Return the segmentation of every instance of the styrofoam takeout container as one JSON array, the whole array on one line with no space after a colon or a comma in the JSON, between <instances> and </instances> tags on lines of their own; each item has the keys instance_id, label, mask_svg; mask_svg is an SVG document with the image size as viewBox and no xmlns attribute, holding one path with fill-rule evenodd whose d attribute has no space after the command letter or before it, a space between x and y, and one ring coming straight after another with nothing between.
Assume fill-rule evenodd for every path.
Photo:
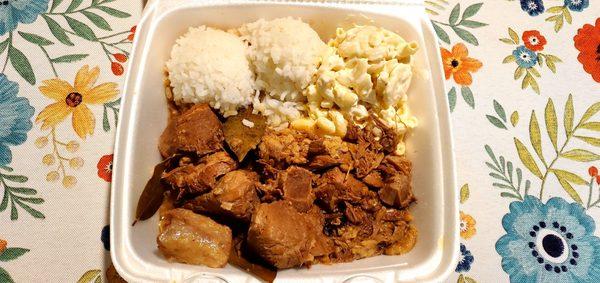
<instances>
[{"instance_id":1,"label":"styrofoam takeout container","mask_svg":"<svg viewBox=\"0 0 600 283\"><path fill-rule=\"evenodd\" d=\"M226 29L262 18L269 19L286 16L299 17L313 26L325 40L332 36L337 26L355 22L369 22L396 32L409 41L416 40L421 48L414 57L415 74L409 92L410 107L419 120L419 126L407 139L407 154L414 164L413 186L418 202L411 208L419 234L416 246L410 253L400 256L379 256L342 264L313 266L308 268L279 271L276 281L283 282L419 282L443 280L454 268L457 256L458 238L458 204L450 123L447 101L444 93L441 63L436 38L420 1L411 0L381 1L344 1L238 1L162 0L148 5L138 28L124 90L115 153L113 184L111 202L111 258L119 274L131 282L257 282L256 278L230 265L221 269L167 262L157 249L157 216L132 226L137 201L156 164L161 160L157 147L158 139L166 124L168 115L163 86L163 68L175 39L192 26L204 25Z\"/></svg>"}]
</instances>

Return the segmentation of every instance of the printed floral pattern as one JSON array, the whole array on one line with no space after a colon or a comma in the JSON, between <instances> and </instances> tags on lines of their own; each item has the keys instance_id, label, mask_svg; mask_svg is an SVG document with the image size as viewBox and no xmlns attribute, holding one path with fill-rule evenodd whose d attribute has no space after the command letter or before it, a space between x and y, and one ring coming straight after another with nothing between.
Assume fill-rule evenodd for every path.
<instances>
[{"instance_id":1,"label":"printed floral pattern","mask_svg":"<svg viewBox=\"0 0 600 283\"><path fill-rule=\"evenodd\" d=\"M101 157L97 164L97 165L98 173L97 171L98 176L107 182L111 182L112 178L112 172L113 154L109 154L111 155L105 155Z\"/></svg>"},{"instance_id":2,"label":"printed floral pattern","mask_svg":"<svg viewBox=\"0 0 600 283\"><path fill-rule=\"evenodd\" d=\"M30 251L29 249L13 247L8 247L8 243L6 240L0 239L0 263L13 261L18 259ZM5 283L14 283L13 279L6 269L0 266L0 282Z\"/></svg>"},{"instance_id":3,"label":"printed floral pattern","mask_svg":"<svg viewBox=\"0 0 600 283\"><path fill-rule=\"evenodd\" d=\"M531 16L536 16L542 14L545 10L544 5L542 0L520 0L521 9L526 12Z\"/></svg>"},{"instance_id":4,"label":"printed floral pattern","mask_svg":"<svg viewBox=\"0 0 600 283\"><path fill-rule=\"evenodd\" d=\"M2 1L0 8L0 35L3 35L14 30L19 23L29 24L34 22L41 13L47 10L49 0L21 0L17 1Z\"/></svg>"},{"instance_id":5,"label":"printed floral pattern","mask_svg":"<svg viewBox=\"0 0 600 283\"><path fill-rule=\"evenodd\" d=\"M465 245L461 243L460 246L460 254L459 259L455 272L460 273L464 272L468 272L471 268L471 266L473 263L475 259L473 255L471 254L470 250L467 249Z\"/></svg>"},{"instance_id":6,"label":"printed floral pattern","mask_svg":"<svg viewBox=\"0 0 600 283\"><path fill-rule=\"evenodd\" d=\"M544 49L544 47L547 42L545 37L540 34L540 32L535 30L525 31L522 36L524 45L519 45L521 42L516 32L511 28L508 29L509 38L501 38L500 41L509 44L518 46L512 52L512 54L504 58L503 63L507 63L516 62L517 66L514 75L514 79L517 80L523 77L521 87L523 89L530 87L538 94L540 94L540 87L535 77L539 78L542 76L536 68L536 64L541 68L545 62L547 67L554 73L556 73L556 68L555 64L563 61L555 55L538 52Z\"/></svg>"},{"instance_id":7,"label":"printed floral pattern","mask_svg":"<svg viewBox=\"0 0 600 283\"><path fill-rule=\"evenodd\" d=\"M528 196L522 201L516 201L510 204L510 212L502 218L503 227L507 234L501 237L496 244L496 250L502 257L502 267L510 276L511 282L596 282L600 280L600 239L593 235L595 228L594 220L590 216L586 215L582 206L576 203L568 203L560 198L551 198L545 205L534 197Z\"/></svg>"},{"instance_id":8,"label":"printed floral pattern","mask_svg":"<svg viewBox=\"0 0 600 283\"><path fill-rule=\"evenodd\" d=\"M600 83L600 17L595 21L595 25L587 24L580 28L574 38L575 47L579 52L577 59L583 65L583 69L589 74L590 74L595 81Z\"/></svg>"},{"instance_id":9,"label":"printed floral pattern","mask_svg":"<svg viewBox=\"0 0 600 283\"><path fill-rule=\"evenodd\" d=\"M572 24L573 17L571 12L582 12L591 5L589 0L562 0L562 5L554 6L547 9L545 8L543 0L520 0L520 5L522 10L531 16L535 17L544 13L555 14L544 19L545 21L554 23L554 29L556 33L563 28L565 22L569 24Z\"/></svg>"},{"instance_id":10,"label":"printed floral pattern","mask_svg":"<svg viewBox=\"0 0 600 283\"><path fill-rule=\"evenodd\" d=\"M460 211L460 234L463 239L469 239L473 237L476 233L476 228L475 226L476 222L474 218L470 215L464 213L464 212Z\"/></svg>"},{"instance_id":11,"label":"printed floral pattern","mask_svg":"<svg viewBox=\"0 0 600 283\"><path fill-rule=\"evenodd\" d=\"M24 143L27 138L27 133L32 127L31 118L34 112L34 109L26 98L17 96L19 89L18 84L7 79L4 74L0 74L0 113L2 113L0 116L0 166L9 164L12 160L12 154L9 146L15 146Z\"/></svg>"},{"instance_id":12,"label":"printed floral pattern","mask_svg":"<svg viewBox=\"0 0 600 283\"><path fill-rule=\"evenodd\" d=\"M100 72L99 68L95 67L90 70L86 64L78 71L73 85L61 79L52 79L43 81L39 89L43 95L56 101L56 102L48 106L37 115L36 123L42 123L41 128L43 130L54 128L69 116L72 116L72 126L75 132L80 138L84 139L89 135L93 134L95 126L95 118L88 106L89 104L94 105L103 104L109 102L115 98L119 92L115 83L105 83L95 86L97 80Z\"/></svg>"}]
</instances>

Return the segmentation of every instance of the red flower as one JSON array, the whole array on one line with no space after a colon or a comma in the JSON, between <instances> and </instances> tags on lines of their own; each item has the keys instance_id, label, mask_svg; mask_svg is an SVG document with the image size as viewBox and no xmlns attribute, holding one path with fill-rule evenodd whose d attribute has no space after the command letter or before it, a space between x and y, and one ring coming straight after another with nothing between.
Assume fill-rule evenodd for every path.
<instances>
[{"instance_id":1,"label":"red flower","mask_svg":"<svg viewBox=\"0 0 600 283\"><path fill-rule=\"evenodd\" d=\"M600 175L597 175L596 177L596 181L599 186L600 184Z\"/></svg>"},{"instance_id":2,"label":"red flower","mask_svg":"<svg viewBox=\"0 0 600 283\"><path fill-rule=\"evenodd\" d=\"M8 243L6 243L8 242L2 239L0 239L0 254L2 254L6 249Z\"/></svg>"},{"instance_id":3,"label":"red flower","mask_svg":"<svg viewBox=\"0 0 600 283\"><path fill-rule=\"evenodd\" d=\"M590 168L589 166L588 172L591 177L599 176L598 175L598 170L595 166L591 166Z\"/></svg>"},{"instance_id":4,"label":"red flower","mask_svg":"<svg viewBox=\"0 0 600 283\"><path fill-rule=\"evenodd\" d=\"M588 73L592 75L592 77L596 82L600 82L600 17L595 21L595 26L586 23L582 28L580 28L574 38L574 45L576 49L580 51L578 57L578 61L583 65L583 69Z\"/></svg>"},{"instance_id":5,"label":"red flower","mask_svg":"<svg viewBox=\"0 0 600 283\"><path fill-rule=\"evenodd\" d=\"M124 73L124 69L122 65L117 62L111 62L111 69L114 75L120 76L121 75Z\"/></svg>"},{"instance_id":6,"label":"red flower","mask_svg":"<svg viewBox=\"0 0 600 283\"><path fill-rule=\"evenodd\" d=\"M137 26L133 26L130 30L130 33L127 38L129 41L133 41L134 39L135 34Z\"/></svg>"},{"instance_id":7,"label":"red flower","mask_svg":"<svg viewBox=\"0 0 600 283\"><path fill-rule=\"evenodd\" d=\"M541 35L539 31L535 30L530 30L532 31L525 31L522 36L522 39L524 43L527 48L533 51L542 51L547 42L545 37Z\"/></svg>"},{"instance_id":8,"label":"red flower","mask_svg":"<svg viewBox=\"0 0 600 283\"><path fill-rule=\"evenodd\" d=\"M114 53L116 54L112 54L115 59L119 62L123 63L127 61L128 57L125 54L121 53Z\"/></svg>"},{"instance_id":9,"label":"red flower","mask_svg":"<svg viewBox=\"0 0 600 283\"><path fill-rule=\"evenodd\" d=\"M111 155L105 155L101 157L97 164L98 173L98 176L108 182L111 182L112 178L112 170L113 158L113 154L109 154Z\"/></svg>"}]
</instances>

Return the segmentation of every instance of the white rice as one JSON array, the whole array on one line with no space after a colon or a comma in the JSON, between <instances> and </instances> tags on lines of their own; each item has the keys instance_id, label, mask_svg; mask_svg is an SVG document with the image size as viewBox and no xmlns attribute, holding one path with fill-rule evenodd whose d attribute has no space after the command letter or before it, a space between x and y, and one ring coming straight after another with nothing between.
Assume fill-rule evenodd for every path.
<instances>
[{"instance_id":1,"label":"white rice","mask_svg":"<svg viewBox=\"0 0 600 283\"><path fill-rule=\"evenodd\" d=\"M180 103L208 103L212 107L219 110L225 117L237 114L237 109L250 104L256 92L254 77L247 56L248 49L245 43L236 35L204 26L190 28L182 37L177 40L171 51L171 57L166 64L175 102Z\"/></svg>"},{"instance_id":2,"label":"white rice","mask_svg":"<svg viewBox=\"0 0 600 283\"><path fill-rule=\"evenodd\" d=\"M267 94L262 98L255 97L253 103L255 111L267 116L269 125L285 127L289 121L296 119L300 117L298 102L305 101L302 91L307 87L316 71L322 54L327 50L327 45L320 39L318 34L307 24L298 19L287 17L268 21L261 19L252 23L245 24L237 30L243 40L249 43L249 56L253 69L256 74L256 87Z\"/></svg>"}]
</instances>

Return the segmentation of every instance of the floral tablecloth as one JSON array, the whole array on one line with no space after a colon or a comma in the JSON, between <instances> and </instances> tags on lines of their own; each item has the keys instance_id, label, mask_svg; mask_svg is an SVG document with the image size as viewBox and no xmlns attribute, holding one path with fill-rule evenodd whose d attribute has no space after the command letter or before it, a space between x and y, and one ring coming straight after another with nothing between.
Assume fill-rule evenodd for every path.
<instances>
[{"instance_id":1,"label":"floral tablecloth","mask_svg":"<svg viewBox=\"0 0 600 283\"><path fill-rule=\"evenodd\" d=\"M475 0L426 0L425 4L440 43L453 122L461 207L461 258L448 282L600 282L600 238L595 224L600 216L600 73L600 2L587 0ZM99 282L115 280L116 274L110 264L108 226L112 154L123 75L142 6L141 0L2 0L0 6L0 185L0 282Z\"/></svg>"}]
</instances>

